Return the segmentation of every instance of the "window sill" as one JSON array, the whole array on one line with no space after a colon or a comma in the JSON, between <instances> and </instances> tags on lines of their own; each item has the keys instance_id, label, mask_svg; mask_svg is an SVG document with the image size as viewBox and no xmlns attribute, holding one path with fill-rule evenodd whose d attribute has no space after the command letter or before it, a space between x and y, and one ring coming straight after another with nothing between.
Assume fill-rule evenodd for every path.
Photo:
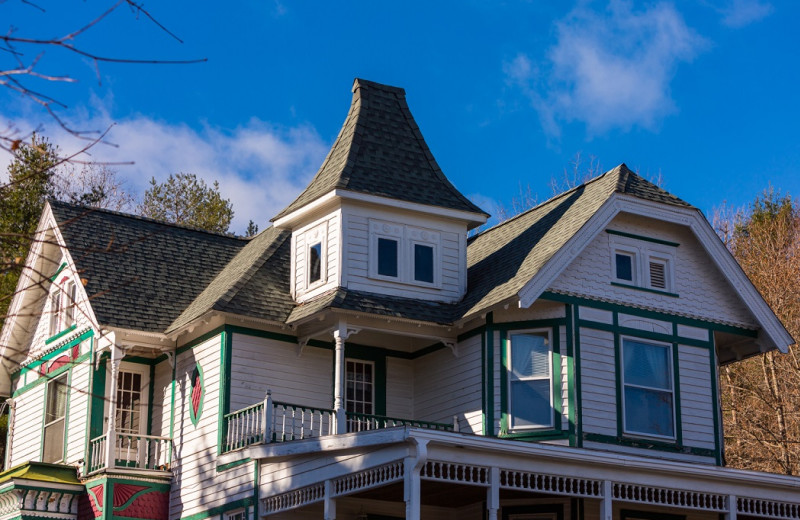
<instances>
[{"instance_id":1,"label":"window sill","mask_svg":"<svg viewBox=\"0 0 800 520\"><path fill-rule=\"evenodd\" d=\"M557 430L550 428L552 429L540 430L531 430L527 431L523 430L513 431L498 434L500 438L514 440L548 440L565 439L569 437L569 433L568 430Z\"/></svg>"},{"instance_id":2,"label":"window sill","mask_svg":"<svg viewBox=\"0 0 800 520\"><path fill-rule=\"evenodd\" d=\"M675 298L679 298L679 294L666 291L644 287L637 286L618 282L613 282L612 280L611 285L617 287L621 287L646 292L652 293Z\"/></svg>"},{"instance_id":3,"label":"window sill","mask_svg":"<svg viewBox=\"0 0 800 520\"><path fill-rule=\"evenodd\" d=\"M387 282L393 285L418 288L422 288L436 290L441 290L442 287L441 283L432 283L408 280L401 279L400 277L392 277L374 274L370 274L368 277L369 279L383 282Z\"/></svg>"}]
</instances>

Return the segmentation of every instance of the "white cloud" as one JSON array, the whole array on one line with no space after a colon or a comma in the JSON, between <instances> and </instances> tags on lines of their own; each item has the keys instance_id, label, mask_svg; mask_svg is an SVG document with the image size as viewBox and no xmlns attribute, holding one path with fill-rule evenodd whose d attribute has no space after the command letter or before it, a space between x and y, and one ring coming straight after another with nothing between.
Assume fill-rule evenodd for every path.
<instances>
[{"instance_id":1,"label":"white cloud","mask_svg":"<svg viewBox=\"0 0 800 520\"><path fill-rule=\"evenodd\" d=\"M503 67L509 81L519 86L530 98L548 132L557 136L562 122L579 121L585 123L590 134L598 134L613 128L628 129L636 125L653 130L663 117L676 111L669 87L678 65L683 62L689 62L707 45L705 40L688 26L681 15L671 4L663 3L636 10L630 2L614 0L602 11L593 10L590 6L581 5L555 24L557 40L548 52L541 71L537 72L523 53Z\"/></svg>"},{"instance_id":2,"label":"white cloud","mask_svg":"<svg viewBox=\"0 0 800 520\"><path fill-rule=\"evenodd\" d=\"M760 20L773 13L773 7L770 3L757 0L732 0L728 5L720 10L723 16L722 23L727 26L733 28L740 28Z\"/></svg>"},{"instance_id":3,"label":"white cloud","mask_svg":"<svg viewBox=\"0 0 800 520\"><path fill-rule=\"evenodd\" d=\"M117 121L110 132L108 140L118 144L118 148L100 144L94 146L82 159L103 162L119 162L134 161L133 165L114 166L129 190L141 196L151 178L162 181L172 174L180 172L193 173L210 184L215 180L219 181L221 194L232 201L235 214L231 229L242 234L251 218L263 230L270 219L293 200L302 191L321 163L329 147L310 125L284 128L254 118L230 132L210 125L198 130L183 124L173 124L140 115ZM65 153L79 150L81 145L54 122L48 120L43 133ZM92 117L68 122L72 127L83 129L105 129L113 123L107 114L100 113ZM4 173L11 155L0 153L0 172ZM17 122L19 129L37 127L30 122Z\"/></svg>"}]
</instances>

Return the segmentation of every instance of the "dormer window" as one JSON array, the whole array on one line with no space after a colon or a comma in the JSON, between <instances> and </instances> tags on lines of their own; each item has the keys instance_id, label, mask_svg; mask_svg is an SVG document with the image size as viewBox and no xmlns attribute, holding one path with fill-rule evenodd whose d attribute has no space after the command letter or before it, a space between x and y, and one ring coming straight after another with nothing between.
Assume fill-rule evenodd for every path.
<instances>
[{"instance_id":1,"label":"dormer window","mask_svg":"<svg viewBox=\"0 0 800 520\"><path fill-rule=\"evenodd\" d=\"M76 285L73 281L69 281L62 287L57 287L52 290L50 297L50 313L49 336L53 336L75 323L75 304L77 293Z\"/></svg>"},{"instance_id":2,"label":"dormer window","mask_svg":"<svg viewBox=\"0 0 800 520\"><path fill-rule=\"evenodd\" d=\"M321 242L317 242L309 247L308 258L308 267L309 277L308 284L311 285L321 280L322 252L322 246Z\"/></svg>"},{"instance_id":3,"label":"dormer window","mask_svg":"<svg viewBox=\"0 0 800 520\"><path fill-rule=\"evenodd\" d=\"M626 286L668 294L674 296L674 278L673 274L677 243L646 237L641 237L627 233L611 230L606 230L609 235L612 263L611 267L613 284Z\"/></svg>"},{"instance_id":4,"label":"dormer window","mask_svg":"<svg viewBox=\"0 0 800 520\"><path fill-rule=\"evenodd\" d=\"M327 280L327 222L316 226L302 233L299 238L304 245L300 251L304 251L305 255L298 258L296 266L301 272L304 271L301 280L304 280L304 285L306 290L311 289L324 284Z\"/></svg>"},{"instance_id":5,"label":"dormer window","mask_svg":"<svg viewBox=\"0 0 800 520\"><path fill-rule=\"evenodd\" d=\"M414 226L404 225L375 220L370 220L370 252L369 269L370 277L394 282L438 288L441 286L440 236L440 232Z\"/></svg>"}]
</instances>

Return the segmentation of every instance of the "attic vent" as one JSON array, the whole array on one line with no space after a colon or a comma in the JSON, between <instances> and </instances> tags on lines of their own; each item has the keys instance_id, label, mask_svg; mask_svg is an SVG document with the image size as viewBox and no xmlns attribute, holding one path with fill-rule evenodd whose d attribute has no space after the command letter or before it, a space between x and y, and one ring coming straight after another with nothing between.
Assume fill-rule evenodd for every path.
<instances>
[{"instance_id":1,"label":"attic vent","mask_svg":"<svg viewBox=\"0 0 800 520\"><path fill-rule=\"evenodd\" d=\"M651 287L658 289L666 289L665 264L661 262L651 261L649 262L650 278Z\"/></svg>"}]
</instances>

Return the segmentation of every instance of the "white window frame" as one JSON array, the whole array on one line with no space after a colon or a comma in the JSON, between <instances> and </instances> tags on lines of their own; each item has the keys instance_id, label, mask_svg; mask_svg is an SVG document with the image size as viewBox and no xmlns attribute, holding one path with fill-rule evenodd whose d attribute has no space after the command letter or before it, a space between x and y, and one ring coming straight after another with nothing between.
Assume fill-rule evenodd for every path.
<instances>
[{"instance_id":1,"label":"white window frame","mask_svg":"<svg viewBox=\"0 0 800 520\"><path fill-rule=\"evenodd\" d=\"M304 260L305 264L303 285L306 291L312 290L315 288L326 284L328 276L327 269L327 258L328 254L327 247L327 220L311 228L303 233L304 241ZM320 279L312 282L310 278L311 273L310 264L310 252L311 248L320 243Z\"/></svg>"},{"instance_id":2,"label":"white window frame","mask_svg":"<svg viewBox=\"0 0 800 520\"><path fill-rule=\"evenodd\" d=\"M648 289L659 292L670 293L675 292L675 284L674 269L676 254L676 247L617 235L609 235L611 280L616 283L636 287ZM633 281L617 278L616 273L616 256L618 254L632 256L632 274ZM650 275L650 261L658 262L665 266L664 274L665 282L665 288L653 287Z\"/></svg>"},{"instance_id":3,"label":"white window frame","mask_svg":"<svg viewBox=\"0 0 800 520\"><path fill-rule=\"evenodd\" d=\"M537 328L533 329L514 330L508 332L506 349L506 359L508 360L506 394L508 396L507 403L508 426L510 432L550 430L555 428L554 412L555 388L554 365L553 332L551 328ZM541 336L545 333L549 352L548 360L549 366L549 391L550 399L549 406L550 410L549 417L550 424L518 426L513 426L513 415L512 381L518 381L541 380L545 378L529 378L521 379L513 377L511 368L513 365L513 337L517 335L532 334Z\"/></svg>"},{"instance_id":4,"label":"white window frame","mask_svg":"<svg viewBox=\"0 0 800 520\"><path fill-rule=\"evenodd\" d=\"M69 407L69 371L47 381L45 392L45 406L42 431L42 461L50 463L63 463L67 445L67 440L66 419ZM47 451L47 430L61 422L61 457L56 460L45 460L45 455ZM58 385L62 385L66 389L63 414L48 422L48 411L53 392L57 391Z\"/></svg>"},{"instance_id":5,"label":"white window frame","mask_svg":"<svg viewBox=\"0 0 800 520\"><path fill-rule=\"evenodd\" d=\"M62 329L61 325L62 313L62 289L60 286L56 286L50 294L50 310L49 333L48 337L51 337L59 333Z\"/></svg>"},{"instance_id":6,"label":"white window frame","mask_svg":"<svg viewBox=\"0 0 800 520\"><path fill-rule=\"evenodd\" d=\"M225 512L224 517L225 520L248 520L248 511L244 508L240 508L227 512Z\"/></svg>"},{"instance_id":7,"label":"white window frame","mask_svg":"<svg viewBox=\"0 0 800 520\"><path fill-rule=\"evenodd\" d=\"M369 277L374 279L436 289L440 289L442 285L442 264L441 235L439 231L416 226L394 223L370 218L369 249ZM397 263L397 277L378 274L378 244L380 238L393 240L397 242L398 248ZM433 251L433 282L416 280L414 250L416 245L431 247Z\"/></svg>"},{"instance_id":8,"label":"white window frame","mask_svg":"<svg viewBox=\"0 0 800 520\"><path fill-rule=\"evenodd\" d=\"M344 403L346 411L352 413L360 413L368 415L376 415L376 379L375 362L353 358L345 358L345 396ZM355 410L350 410L347 405L351 402L355 402L348 399L346 390L350 380L348 376L347 365L349 363L353 363L371 367L370 368L371 374L371 389L370 402L371 412L355 412Z\"/></svg>"},{"instance_id":9,"label":"white window frame","mask_svg":"<svg viewBox=\"0 0 800 520\"><path fill-rule=\"evenodd\" d=\"M620 370L620 387L622 408L619 412L622 416L623 433L628 436L642 437L673 441L677 440L677 418L675 374L673 365L674 345L670 343L641 338L633 336L620 336L619 364ZM670 393L672 398L672 427L673 431L671 436L657 434L650 432L639 432L628 428L626 419L627 411L626 394L625 390L628 386L657 392ZM625 341L665 348L667 352L667 360L668 380L670 384L670 390L625 382Z\"/></svg>"}]
</instances>

